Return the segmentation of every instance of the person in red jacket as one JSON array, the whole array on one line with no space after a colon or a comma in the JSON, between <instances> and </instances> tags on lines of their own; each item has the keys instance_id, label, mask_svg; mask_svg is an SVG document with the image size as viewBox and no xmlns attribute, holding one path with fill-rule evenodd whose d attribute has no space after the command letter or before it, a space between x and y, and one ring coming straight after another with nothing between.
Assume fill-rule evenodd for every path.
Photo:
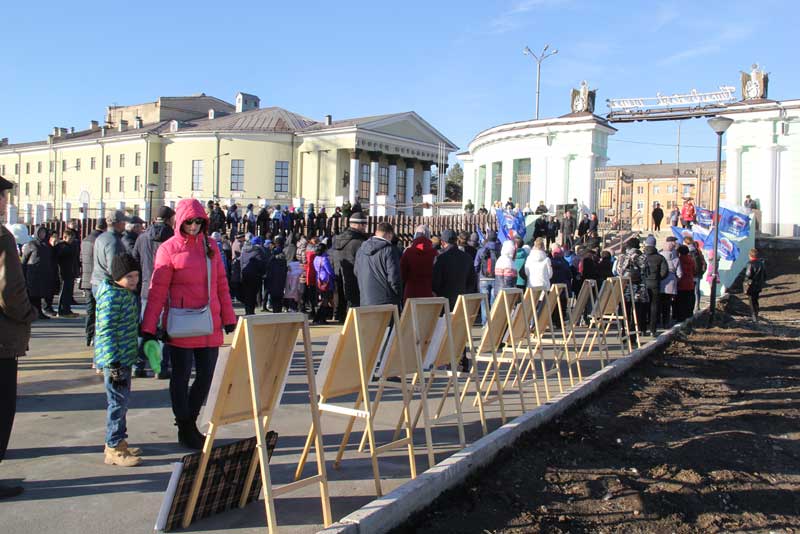
<instances>
[{"instance_id":1,"label":"person in red jacket","mask_svg":"<svg viewBox=\"0 0 800 534\"><path fill-rule=\"evenodd\" d=\"M232 304L225 271L220 253L207 234L209 219L201 204L196 199L183 199L178 204L176 211L176 233L157 249L147 303L141 327L142 340L154 339L160 324L166 325L169 307L198 309L209 305L213 319L213 333L204 336L164 339L169 346L172 366L170 393L180 443L189 448L201 450L205 439L197 428L196 421L209 390L220 346L223 342L223 327L226 333L233 332L237 320ZM189 386L193 363L196 371L195 381ZM211 294L206 290L210 275ZM206 258L210 259L210 273L207 266Z\"/></svg>"},{"instance_id":2,"label":"person in red jacket","mask_svg":"<svg viewBox=\"0 0 800 534\"><path fill-rule=\"evenodd\" d=\"M692 229L691 228L695 220L695 208L691 200L686 200L682 208L681 213L682 228Z\"/></svg>"},{"instance_id":3,"label":"person in red jacket","mask_svg":"<svg viewBox=\"0 0 800 534\"><path fill-rule=\"evenodd\" d=\"M426 225L421 225L416 228L413 243L403 252L400 262L401 278L404 285L403 302L409 298L433 297L432 285L433 281L433 266L438 253L433 247L430 237L430 228Z\"/></svg>"},{"instance_id":4,"label":"person in red jacket","mask_svg":"<svg viewBox=\"0 0 800 534\"><path fill-rule=\"evenodd\" d=\"M685 244L678 247L679 260L678 277L676 304L677 321L683 321L691 316L694 305L695 267L695 261L689 249Z\"/></svg>"}]
</instances>

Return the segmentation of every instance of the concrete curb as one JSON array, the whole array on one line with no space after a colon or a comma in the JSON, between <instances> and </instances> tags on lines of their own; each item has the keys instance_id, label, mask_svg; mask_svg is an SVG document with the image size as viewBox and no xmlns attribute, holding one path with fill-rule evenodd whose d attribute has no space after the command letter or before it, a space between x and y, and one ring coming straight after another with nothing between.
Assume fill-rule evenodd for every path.
<instances>
[{"instance_id":1,"label":"concrete curb","mask_svg":"<svg viewBox=\"0 0 800 534\"><path fill-rule=\"evenodd\" d=\"M598 371L554 401L523 414L453 455L384 496L376 499L316 534L381 534L398 526L414 513L422 510L445 491L458 485L479 468L490 463L501 450L511 445L523 434L549 422L583 399L593 394L601 387L620 377L642 360L662 348L674 339L678 333L689 328L706 310L700 310L691 318L663 333L650 343Z\"/></svg>"}]
</instances>

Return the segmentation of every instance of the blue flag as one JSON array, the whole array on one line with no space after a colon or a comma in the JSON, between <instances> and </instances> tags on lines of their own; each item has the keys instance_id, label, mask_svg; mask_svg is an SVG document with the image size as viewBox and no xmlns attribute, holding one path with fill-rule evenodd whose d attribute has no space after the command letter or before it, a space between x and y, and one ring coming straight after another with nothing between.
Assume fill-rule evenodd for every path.
<instances>
[{"instance_id":1,"label":"blue flag","mask_svg":"<svg viewBox=\"0 0 800 534\"><path fill-rule=\"evenodd\" d=\"M684 236L690 236L694 240L698 250L700 251L710 259L710 253L713 248L713 242L716 229L709 230L695 225L691 230L675 227L671 227L673 233L678 240L682 245ZM718 249L721 259L732 261L736 261L740 254L740 250L737 244L723 233L721 233L718 245Z\"/></svg>"},{"instance_id":2,"label":"blue flag","mask_svg":"<svg viewBox=\"0 0 800 534\"><path fill-rule=\"evenodd\" d=\"M719 226L721 232L728 233L737 238L749 236L750 218L747 214L740 213L736 211L725 208L721 208L721 212Z\"/></svg>"},{"instance_id":3,"label":"blue flag","mask_svg":"<svg viewBox=\"0 0 800 534\"><path fill-rule=\"evenodd\" d=\"M476 232L478 236L479 240L479 244L481 244L482 245L485 241L485 236L480 227L476 225Z\"/></svg>"},{"instance_id":4,"label":"blue flag","mask_svg":"<svg viewBox=\"0 0 800 534\"><path fill-rule=\"evenodd\" d=\"M701 225L707 227L713 226L713 218L714 212L711 210L702 207L696 206L696 222Z\"/></svg>"},{"instance_id":5,"label":"blue flag","mask_svg":"<svg viewBox=\"0 0 800 534\"><path fill-rule=\"evenodd\" d=\"M514 238L518 236L524 238L526 234L526 228L524 216L521 212L515 213L497 208L496 213L498 228L498 237L501 242Z\"/></svg>"}]
</instances>

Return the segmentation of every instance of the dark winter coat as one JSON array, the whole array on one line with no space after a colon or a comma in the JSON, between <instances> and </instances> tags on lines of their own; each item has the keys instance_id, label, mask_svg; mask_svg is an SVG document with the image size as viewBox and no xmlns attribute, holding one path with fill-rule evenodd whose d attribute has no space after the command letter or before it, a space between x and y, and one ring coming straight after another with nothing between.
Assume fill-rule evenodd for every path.
<instances>
[{"instance_id":1,"label":"dark winter coat","mask_svg":"<svg viewBox=\"0 0 800 534\"><path fill-rule=\"evenodd\" d=\"M556 240L555 239L561 227L560 223L557 219L552 221L548 221L547 225L546 236L547 237L552 240Z\"/></svg>"},{"instance_id":2,"label":"dark winter coat","mask_svg":"<svg viewBox=\"0 0 800 534\"><path fill-rule=\"evenodd\" d=\"M660 291L661 281L665 279L669 273L669 266L665 258L659 253L655 247L647 245L644 249L645 260L646 266L642 274L644 283L646 288Z\"/></svg>"},{"instance_id":3,"label":"dark winter coat","mask_svg":"<svg viewBox=\"0 0 800 534\"><path fill-rule=\"evenodd\" d=\"M400 251L388 241L377 237L372 237L363 243L356 253L354 273L357 278L360 296L360 306L390 304L401 305L402 283L400 272Z\"/></svg>"},{"instance_id":4,"label":"dark winter coat","mask_svg":"<svg viewBox=\"0 0 800 534\"><path fill-rule=\"evenodd\" d=\"M81 277L80 288L86 290L91 290L91 282L94 263L94 247L97 237L104 232L95 228L87 237L82 240L80 247Z\"/></svg>"},{"instance_id":5,"label":"dark winter coat","mask_svg":"<svg viewBox=\"0 0 800 534\"><path fill-rule=\"evenodd\" d=\"M762 259L751 259L748 263L745 272L745 278L744 283L746 295L756 295L766 287L766 270L764 262Z\"/></svg>"},{"instance_id":6,"label":"dark winter coat","mask_svg":"<svg viewBox=\"0 0 800 534\"><path fill-rule=\"evenodd\" d=\"M335 237L333 244L333 264L336 275L341 277L343 286L342 288L347 301L356 305L360 302L359 295L359 284L354 273L355 261L357 252L362 245L367 239L366 234L352 228L347 228L340 234Z\"/></svg>"},{"instance_id":7,"label":"dark winter coat","mask_svg":"<svg viewBox=\"0 0 800 534\"><path fill-rule=\"evenodd\" d=\"M133 255L134 246L139 236L139 234L129 231L125 231L122 235L122 243L127 253Z\"/></svg>"},{"instance_id":8,"label":"dark winter coat","mask_svg":"<svg viewBox=\"0 0 800 534\"><path fill-rule=\"evenodd\" d=\"M260 283L266 273L267 261L266 252L262 246L245 243L243 246L240 260L241 272L241 282L245 284L251 284Z\"/></svg>"},{"instance_id":9,"label":"dark winter coat","mask_svg":"<svg viewBox=\"0 0 800 534\"><path fill-rule=\"evenodd\" d=\"M588 218L584 218L579 222L577 232L578 232L578 236L581 237L585 236L588 232L589 228L589 220Z\"/></svg>"},{"instance_id":10,"label":"dark winter coat","mask_svg":"<svg viewBox=\"0 0 800 534\"><path fill-rule=\"evenodd\" d=\"M652 218L655 223L658 224L662 221L664 217L664 213L662 208L658 207L660 208L654 208L652 212Z\"/></svg>"},{"instance_id":11,"label":"dark winter coat","mask_svg":"<svg viewBox=\"0 0 800 534\"><path fill-rule=\"evenodd\" d=\"M224 233L226 232L226 217L224 213L221 208L214 208L209 216L209 233L217 232Z\"/></svg>"},{"instance_id":12,"label":"dark winter coat","mask_svg":"<svg viewBox=\"0 0 800 534\"><path fill-rule=\"evenodd\" d=\"M33 297L45 297L53 294L55 290L56 266L54 259L53 249L49 243L50 231L41 225L36 231L35 238L23 247L22 266L29 294Z\"/></svg>"},{"instance_id":13,"label":"dark winter coat","mask_svg":"<svg viewBox=\"0 0 800 534\"><path fill-rule=\"evenodd\" d=\"M259 212L256 219L256 224L258 232L258 235L262 237L265 236L269 229L270 219L268 211L265 207L262 207Z\"/></svg>"},{"instance_id":14,"label":"dark winter coat","mask_svg":"<svg viewBox=\"0 0 800 534\"><path fill-rule=\"evenodd\" d=\"M56 244L54 252L58 267L61 279L66 281L73 280L77 277L80 271L80 258L81 246L79 241L75 237L69 241L62 241Z\"/></svg>"},{"instance_id":15,"label":"dark winter coat","mask_svg":"<svg viewBox=\"0 0 800 534\"><path fill-rule=\"evenodd\" d=\"M28 348L32 323L36 318L36 313L30 302L14 236L4 225L0 225L0 359L11 359L24 355Z\"/></svg>"},{"instance_id":16,"label":"dark winter coat","mask_svg":"<svg viewBox=\"0 0 800 534\"><path fill-rule=\"evenodd\" d=\"M481 273L482 264L487 258L491 256L491 251L494 250L495 256L495 261L501 256L501 243L498 241L487 241L477 252L473 262L473 266L476 274L479 278L490 279L495 279L494 270L494 266L491 267L485 275Z\"/></svg>"},{"instance_id":17,"label":"dark winter coat","mask_svg":"<svg viewBox=\"0 0 800 534\"><path fill-rule=\"evenodd\" d=\"M280 247L276 247L267 265L266 272L267 287L270 295L283 296L288 270L288 265L286 257Z\"/></svg>"},{"instance_id":18,"label":"dark winter coat","mask_svg":"<svg viewBox=\"0 0 800 534\"><path fill-rule=\"evenodd\" d=\"M400 263L401 275L404 286L403 299L429 297L433 296L432 284L434 261L439 253L433 248L431 240L423 236L415 239L410 246L403 252Z\"/></svg>"},{"instance_id":19,"label":"dark winter coat","mask_svg":"<svg viewBox=\"0 0 800 534\"><path fill-rule=\"evenodd\" d=\"M433 276L432 283L433 291L437 296L448 298L450 305L451 312L455 306L458 296L475 292L477 287L477 277L473 265L473 261L468 253L460 250L457 246L450 245L437 257L433 267Z\"/></svg>"},{"instance_id":20,"label":"dark winter coat","mask_svg":"<svg viewBox=\"0 0 800 534\"><path fill-rule=\"evenodd\" d=\"M534 226L534 230L533 235L534 239L541 237L545 237L548 232L548 222L545 216L541 216L535 220Z\"/></svg>"},{"instance_id":21,"label":"dark winter coat","mask_svg":"<svg viewBox=\"0 0 800 534\"><path fill-rule=\"evenodd\" d=\"M160 222L156 222L138 237L134 245L132 255L139 263L141 270L141 299L147 300L154 268L156 252L162 243L166 241L174 235L174 230L167 224Z\"/></svg>"},{"instance_id":22,"label":"dark winter coat","mask_svg":"<svg viewBox=\"0 0 800 534\"><path fill-rule=\"evenodd\" d=\"M562 284L566 285L568 295L572 293L572 281L573 275L571 267L567 261L563 256L558 255L551 259L552 273L551 280L551 284Z\"/></svg>"}]
</instances>

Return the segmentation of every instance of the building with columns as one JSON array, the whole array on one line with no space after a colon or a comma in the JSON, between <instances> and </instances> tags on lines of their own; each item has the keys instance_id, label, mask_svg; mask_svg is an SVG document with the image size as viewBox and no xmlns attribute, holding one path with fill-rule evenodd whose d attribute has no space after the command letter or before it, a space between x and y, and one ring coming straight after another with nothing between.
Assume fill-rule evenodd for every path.
<instances>
[{"instance_id":1,"label":"building with columns","mask_svg":"<svg viewBox=\"0 0 800 534\"><path fill-rule=\"evenodd\" d=\"M86 130L55 128L45 141L9 144L8 139L0 139L0 174L17 184L11 196L9 220L35 223L58 217L66 219L96 217L112 209L125 209L147 220L161 204L173 205L182 198L216 199L241 205L310 204L331 207L358 201L373 214L411 213L431 188L431 169L441 151L447 154L457 149L448 139L413 111L335 121L330 115L319 121L276 107L262 108L259 97L239 92L234 105L204 94L186 97L160 97L156 102L107 108L104 125L92 120Z\"/></svg>"}]
</instances>

